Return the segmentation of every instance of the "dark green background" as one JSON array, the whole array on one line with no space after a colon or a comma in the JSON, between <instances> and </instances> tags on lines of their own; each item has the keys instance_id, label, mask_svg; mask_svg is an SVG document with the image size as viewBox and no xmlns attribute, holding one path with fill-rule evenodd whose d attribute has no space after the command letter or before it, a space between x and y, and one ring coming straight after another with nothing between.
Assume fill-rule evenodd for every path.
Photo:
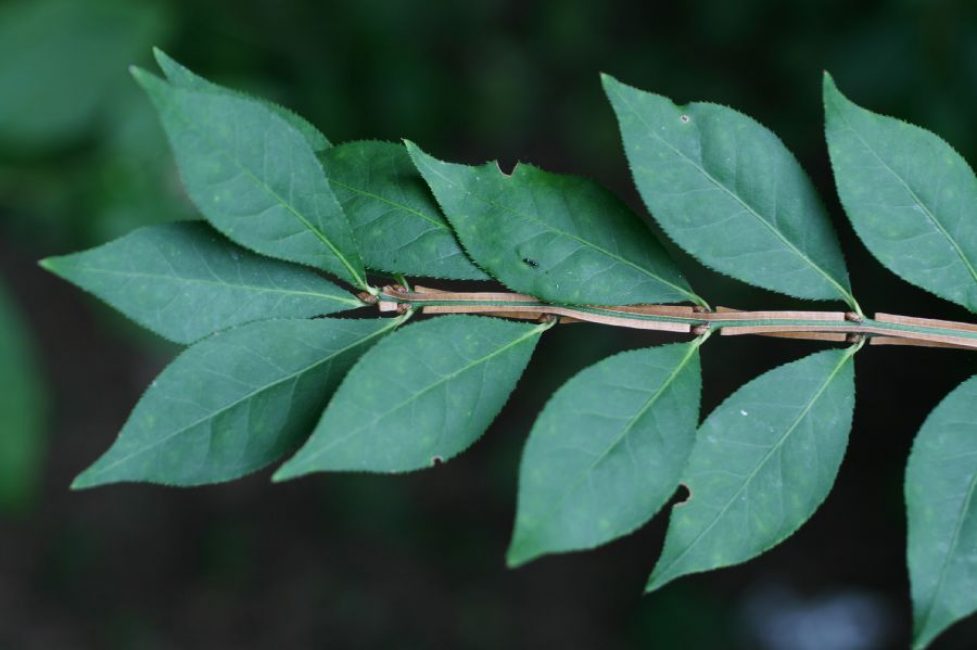
<instances>
[{"instance_id":1,"label":"dark green background","mask_svg":"<svg viewBox=\"0 0 977 650\"><path fill-rule=\"evenodd\" d=\"M649 597L640 593L664 537L664 515L634 535L594 552L544 559L513 572L502 563L514 513L518 455L533 417L551 392L577 370L614 351L665 339L578 325L548 333L508 408L480 443L459 459L433 470L400 477L322 476L273 487L266 473L227 485L191 490L129 485L71 494L69 480L109 445L140 393L173 351L35 267L40 257L88 247L148 222L191 216L159 127L125 71L130 62L149 66L154 43L214 81L270 96L308 117L333 140L409 137L439 157L470 162L499 158L505 168L518 160L600 179L645 215L631 184L613 118L598 83L599 70L680 101L700 99L728 104L757 118L780 135L816 181L841 233L857 296L866 309L965 320L965 313L898 280L870 259L845 222L830 177L820 105L821 70L830 69L844 92L862 105L921 124L944 136L971 160L977 158L977 7L971 2L760 0L678 2L350 0L343 2L248 0L159 1L33 0L0 4L0 270L30 325L49 390L48 439L37 495L19 514L0 517L0 648L759 648L793 650L901 647L907 643L910 615L904 554L903 469L913 434L937 399L975 370L971 354L942 350L870 348L857 358L858 400L850 450L833 493L807 526L781 546L747 565L682 580ZM704 348L704 412L757 373L818 348L814 343L715 338ZM723 279L679 256L695 287L714 304L776 308L799 303ZM968 648L977 646L977 622L956 626L935 647Z\"/></svg>"}]
</instances>

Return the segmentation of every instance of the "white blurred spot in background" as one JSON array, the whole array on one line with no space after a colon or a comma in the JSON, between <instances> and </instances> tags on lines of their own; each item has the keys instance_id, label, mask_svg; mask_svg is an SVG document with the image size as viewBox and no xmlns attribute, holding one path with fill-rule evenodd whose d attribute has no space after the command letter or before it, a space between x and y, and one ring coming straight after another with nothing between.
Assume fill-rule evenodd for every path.
<instances>
[{"instance_id":1,"label":"white blurred spot in background","mask_svg":"<svg viewBox=\"0 0 977 650\"><path fill-rule=\"evenodd\" d=\"M750 637L748 647L755 647L759 650L873 650L890 646L898 632L891 606L884 598L872 592L847 588L814 596L802 595L790 587L780 584L769 584L759 587L746 595L739 611L743 623L742 627Z\"/></svg>"}]
</instances>

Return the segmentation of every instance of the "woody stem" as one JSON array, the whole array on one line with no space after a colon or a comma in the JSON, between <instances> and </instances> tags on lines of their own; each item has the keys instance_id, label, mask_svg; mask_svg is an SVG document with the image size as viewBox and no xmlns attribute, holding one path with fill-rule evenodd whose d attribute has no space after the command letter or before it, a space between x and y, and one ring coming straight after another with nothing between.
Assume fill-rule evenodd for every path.
<instances>
[{"instance_id":1,"label":"woody stem","mask_svg":"<svg viewBox=\"0 0 977 650\"><path fill-rule=\"evenodd\" d=\"M876 313L874 319L864 318L854 312L781 310L747 311L720 308L709 312L700 307L661 305L595 306L549 304L527 295L505 292L455 292L419 287L408 290L400 286L387 286L380 291L376 301L381 313L417 309L426 314L478 314L523 319L558 318L561 323L589 322L616 327L698 334L718 330L723 335L760 335L834 341L869 339L869 343L977 349L977 324Z\"/></svg>"}]
</instances>

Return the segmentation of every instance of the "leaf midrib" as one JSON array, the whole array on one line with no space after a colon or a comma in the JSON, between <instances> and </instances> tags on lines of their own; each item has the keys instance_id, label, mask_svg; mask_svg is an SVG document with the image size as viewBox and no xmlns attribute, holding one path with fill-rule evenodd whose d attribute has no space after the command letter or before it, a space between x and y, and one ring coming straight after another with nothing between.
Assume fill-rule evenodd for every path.
<instances>
[{"instance_id":1,"label":"leaf midrib","mask_svg":"<svg viewBox=\"0 0 977 650\"><path fill-rule=\"evenodd\" d=\"M958 518L955 523L951 545L943 559L937 583L922 619L919 629L921 635L926 629L933 612L937 599L942 589L946 576L946 572L950 563L950 559L953 555L959 542L960 535L965 517L977 488L977 472L975 472L969 483L967 494L961 505Z\"/></svg>"},{"instance_id":2,"label":"leaf midrib","mask_svg":"<svg viewBox=\"0 0 977 650\"><path fill-rule=\"evenodd\" d=\"M444 223L429 216L418 210L407 205L366 190L348 184L328 176L329 183L337 185L349 191L357 193L363 196L403 210L427 221L439 229L450 233L448 226Z\"/></svg>"},{"instance_id":3,"label":"leaf midrib","mask_svg":"<svg viewBox=\"0 0 977 650\"><path fill-rule=\"evenodd\" d=\"M570 495L582 484L598 465L604 461L608 456L624 439L631 431L635 425L648 411L674 382L677 377L685 368L700 346L694 341L688 344L689 348L679 363L666 379L646 401L638 412L630 418L620 432L603 451L568 489L564 491L559 504L561 508ZM550 512L555 514L558 508L553 508Z\"/></svg>"},{"instance_id":4,"label":"leaf midrib","mask_svg":"<svg viewBox=\"0 0 977 650\"><path fill-rule=\"evenodd\" d=\"M117 276L168 280L175 282L210 285L237 290L247 290L262 293L277 293L300 296L322 298L356 306L360 303L352 298L314 292L289 290L234 283L175 275L157 274L142 272L133 272L82 265L77 265L73 268L83 271Z\"/></svg>"},{"instance_id":5,"label":"leaf midrib","mask_svg":"<svg viewBox=\"0 0 977 650\"><path fill-rule=\"evenodd\" d=\"M656 567L654 574L665 575L687 555L698 543L714 527L769 460L780 449L800 423L804 419L827 388L834 380L841 368L851 359L852 353L847 351L823 383L801 411L777 441L764 455L733 494L729 498L723 507L712 519L708 526L699 532L680 554L659 572Z\"/></svg>"},{"instance_id":6,"label":"leaf midrib","mask_svg":"<svg viewBox=\"0 0 977 650\"><path fill-rule=\"evenodd\" d=\"M977 284L977 271L954 238L949 233L937 217L902 177L888 164L851 123L843 111L834 111L842 120L848 129L889 173L896 179L909 194L912 199L921 209L934 226L944 237L956 253L973 279Z\"/></svg>"},{"instance_id":7,"label":"leaf midrib","mask_svg":"<svg viewBox=\"0 0 977 650\"><path fill-rule=\"evenodd\" d=\"M722 190L741 205L747 212L751 214L795 254L825 278L840 294L844 301L853 306L854 300L850 292L843 287L837 280L786 237L782 232L764 218L748 203L735 192L728 188L690 157L657 134L627 97L615 89L615 93L628 107L632 114L640 120L649 135L661 142L694 167L718 188Z\"/></svg>"},{"instance_id":8,"label":"leaf midrib","mask_svg":"<svg viewBox=\"0 0 977 650\"><path fill-rule=\"evenodd\" d=\"M298 219L301 224L327 247L346 269L357 286L361 288L366 288L366 282L352 265L346 257L319 228L313 225L307 218L266 183L241 160L229 152L203 130L199 129L194 123L185 116L183 111L178 109L173 112L180 117L182 122L212 147L212 150L232 163L251 178L256 184L289 212ZM279 116L274 116L292 129L298 131ZM321 165L313 152L312 157L321 170ZM190 93L200 91L192 91L175 88L176 91ZM328 180L323 172L323 178L328 184ZM333 198L339 208L338 199ZM300 134L303 141L307 143L304 137Z\"/></svg>"}]
</instances>

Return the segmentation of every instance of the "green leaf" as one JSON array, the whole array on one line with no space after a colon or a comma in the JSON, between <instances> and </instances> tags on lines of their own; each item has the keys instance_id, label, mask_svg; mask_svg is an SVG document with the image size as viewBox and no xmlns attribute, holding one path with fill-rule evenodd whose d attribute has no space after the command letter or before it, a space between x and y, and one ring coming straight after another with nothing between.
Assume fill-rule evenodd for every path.
<instances>
[{"instance_id":1,"label":"green leaf","mask_svg":"<svg viewBox=\"0 0 977 650\"><path fill-rule=\"evenodd\" d=\"M348 374L306 445L276 473L273 480L283 480L318 471L404 472L424 468L448 459L465 450L481 436L504 405L522 373L542 332L548 325L525 324L485 317L459 315L436 318L407 327L373 347Z\"/></svg>"},{"instance_id":2,"label":"green leaf","mask_svg":"<svg viewBox=\"0 0 977 650\"><path fill-rule=\"evenodd\" d=\"M519 565L546 553L591 548L631 532L649 520L674 493L694 442L698 420L701 379L698 349L702 339L693 342L625 352L599 362L576 375L555 393L533 426L522 459L515 533L508 555L509 566Z\"/></svg>"},{"instance_id":3,"label":"green leaf","mask_svg":"<svg viewBox=\"0 0 977 650\"><path fill-rule=\"evenodd\" d=\"M103 119L118 100L118 93L127 81L123 70L169 30L170 17L161 3L118 0L18 0L0 3L0 139L5 155L13 148L36 155L36 149L66 145L83 138ZM62 166L59 181L64 184L68 175Z\"/></svg>"},{"instance_id":4,"label":"green leaf","mask_svg":"<svg viewBox=\"0 0 977 650\"><path fill-rule=\"evenodd\" d=\"M406 147L468 253L484 269L512 289L555 303L611 305L692 301L701 303L645 224L611 193L588 179L548 173L526 164L517 165L510 176L502 173L495 162L478 167L442 162L428 155L409 142Z\"/></svg>"},{"instance_id":5,"label":"green leaf","mask_svg":"<svg viewBox=\"0 0 977 650\"><path fill-rule=\"evenodd\" d=\"M472 263L462 249L403 145L376 141L349 142L331 149L320 156L333 190L346 212L363 251L364 262L368 267L382 271L428 277L459 279L488 279L487 275Z\"/></svg>"},{"instance_id":6,"label":"green leaf","mask_svg":"<svg viewBox=\"0 0 977 650\"><path fill-rule=\"evenodd\" d=\"M252 97L244 93L226 88L212 82L196 74L173 59L160 49L153 48L155 59L168 80L175 86L189 89L225 93L259 102L278 115L302 134L313 151L320 152L330 148L331 144L326 137L319 130L306 120L289 109L275 103L262 98Z\"/></svg>"},{"instance_id":7,"label":"green leaf","mask_svg":"<svg viewBox=\"0 0 977 650\"><path fill-rule=\"evenodd\" d=\"M400 319L351 320L323 319L262 321L213 335L182 352L155 380L135 408L113 446L74 481L73 488L83 488L124 481L138 481L187 486L231 480L261 468L295 448L309 432L333 390L358 357L381 336L397 325Z\"/></svg>"},{"instance_id":8,"label":"green leaf","mask_svg":"<svg viewBox=\"0 0 977 650\"><path fill-rule=\"evenodd\" d=\"M905 481L905 494L908 518L908 560L914 615L914 648L924 648L953 623L977 611L977 502L974 498L977 486L977 377L972 377L953 390L931 413L918 433L909 458Z\"/></svg>"},{"instance_id":9,"label":"green leaf","mask_svg":"<svg viewBox=\"0 0 977 650\"><path fill-rule=\"evenodd\" d=\"M830 491L845 451L854 408L854 372L852 358L855 348L823 351L765 373L737 390L706 419L699 431L682 481L691 493L687 501L673 508L662 554L648 582L648 592L658 588L680 576L741 563L775 546L797 530L814 512Z\"/></svg>"},{"instance_id":10,"label":"green leaf","mask_svg":"<svg viewBox=\"0 0 977 650\"><path fill-rule=\"evenodd\" d=\"M36 366L32 342L14 303L0 285L0 479L0 512L21 512L27 510L39 484L44 440L44 400L42 383Z\"/></svg>"},{"instance_id":11,"label":"green leaf","mask_svg":"<svg viewBox=\"0 0 977 650\"><path fill-rule=\"evenodd\" d=\"M301 133L261 103L233 95L175 87L140 69L132 71L155 105L172 146L188 194L207 219L234 241L261 254L319 267L363 289L367 288L365 274L350 226L327 181L318 160Z\"/></svg>"},{"instance_id":12,"label":"green leaf","mask_svg":"<svg viewBox=\"0 0 977 650\"><path fill-rule=\"evenodd\" d=\"M309 269L256 255L229 242L202 222L184 222L146 227L100 247L75 254L43 260L42 266L95 295L145 327L175 342L190 343L219 330L257 320L310 317L361 307L359 300Z\"/></svg>"},{"instance_id":13,"label":"green leaf","mask_svg":"<svg viewBox=\"0 0 977 650\"><path fill-rule=\"evenodd\" d=\"M828 216L808 176L777 136L751 118L724 106L698 102L679 107L665 97L636 89L603 75L604 89L615 111L636 186L653 216L676 243L709 267L756 286L802 298L845 300L855 309L844 259Z\"/></svg>"},{"instance_id":14,"label":"green leaf","mask_svg":"<svg viewBox=\"0 0 977 650\"><path fill-rule=\"evenodd\" d=\"M824 97L827 140L839 196L854 229L869 250L883 265L906 281L977 313L977 230L974 226L973 212L977 199L977 177L969 165L950 145L933 133L897 119L875 114L856 105L842 95L829 75L824 75Z\"/></svg>"}]
</instances>

